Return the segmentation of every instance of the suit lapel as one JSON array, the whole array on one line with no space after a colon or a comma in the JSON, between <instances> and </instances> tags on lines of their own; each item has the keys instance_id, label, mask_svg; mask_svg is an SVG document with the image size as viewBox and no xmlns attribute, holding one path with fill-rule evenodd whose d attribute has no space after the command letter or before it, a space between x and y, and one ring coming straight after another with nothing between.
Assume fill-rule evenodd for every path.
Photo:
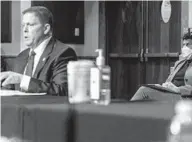
<instances>
[{"instance_id":1,"label":"suit lapel","mask_svg":"<svg viewBox=\"0 0 192 142\"><path fill-rule=\"evenodd\" d=\"M55 43L55 39L51 38L51 39L48 44L40 58L35 71L33 77L36 78L37 78L38 75L44 66L47 61L48 61L50 54L52 51Z\"/></svg>"},{"instance_id":2,"label":"suit lapel","mask_svg":"<svg viewBox=\"0 0 192 142\"><path fill-rule=\"evenodd\" d=\"M186 60L187 59L182 59L177 61L176 60L175 67L175 71L176 69L179 65L182 65L180 64Z\"/></svg>"},{"instance_id":3,"label":"suit lapel","mask_svg":"<svg viewBox=\"0 0 192 142\"><path fill-rule=\"evenodd\" d=\"M181 61L177 64L177 65L172 75L171 76L170 81L172 81L176 74L183 66L186 62L187 60L186 59Z\"/></svg>"},{"instance_id":4,"label":"suit lapel","mask_svg":"<svg viewBox=\"0 0 192 142\"><path fill-rule=\"evenodd\" d=\"M24 73L24 70L28 60L29 54L30 49L29 49L25 51L26 53L19 57L17 61L16 59L15 68L14 66L14 71L22 74Z\"/></svg>"},{"instance_id":5,"label":"suit lapel","mask_svg":"<svg viewBox=\"0 0 192 142\"><path fill-rule=\"evenodd\" d=\"M183 66L187 61L192 59L192 55L189 55L188 57L180 60L175 63L175 69L172 74L168 77L167 81L172 81L176 74Z\"/></svg>"},{"instance_id":6,"label":"suit lapel","mask_svg":"<svg viewBox=\"0 0 192 142\"><path fill-rule=\"evenodd\" d=\"M192 60L192 54L188 56L187 60Z\"/></svg>"}]
</instances>

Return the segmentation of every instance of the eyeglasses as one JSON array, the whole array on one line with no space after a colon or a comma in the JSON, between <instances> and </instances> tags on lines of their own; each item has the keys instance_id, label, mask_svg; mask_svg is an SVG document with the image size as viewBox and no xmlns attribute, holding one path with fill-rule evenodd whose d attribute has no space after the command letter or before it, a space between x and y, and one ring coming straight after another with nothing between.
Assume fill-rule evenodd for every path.
<instances>
[{"instance_id":1,"label":"eyeglasses","mask_svg":"<svg viewBox=\"0 0 192 142\"><path fill-rule=\"evenodd\" d=\"M191 48L192 44L192 43L183 43L183 46L188 46L189 47L190 46Z\"/></svg>"},{"instance_id":2,"label":"eyeglasses","mask_svg":"<svg viewBox=\"0 0 192 142\"><path fill-rule=\"evenodd\" d=\"M190 44L188 43L183 43L183 46L188 46Z\"/></svg>"}]
</instances>

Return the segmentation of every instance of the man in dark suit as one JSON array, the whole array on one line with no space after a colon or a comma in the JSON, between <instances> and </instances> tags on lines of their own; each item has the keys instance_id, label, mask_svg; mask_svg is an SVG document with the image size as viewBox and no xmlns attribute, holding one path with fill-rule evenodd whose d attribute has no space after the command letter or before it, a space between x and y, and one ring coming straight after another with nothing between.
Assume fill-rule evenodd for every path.
<instances>
[{"instance_id":1,"label":"man in dark suit","mask_svg":"<svg viewBox=\"0 0 192 142\"><path fill-rule=\"evenodd\" d=\"M183 36L183 46L181 54L178 61L175 64L173 69L167 79L166 82L161 85L160 84L156 84L155 88L150 86L141 86L134 95L131 99L131 101L142 100L148 100L175 101L179 100L183 98L190 98L190 95L192 98L192 33L190 32L189 32ZM162 85L165 89L163 91L162 87Z\"/></svg>"},{"instance_id":2,"label":"man in dark suit","mask_svg":"<svg viewBox=\"0 0 192 142\"><path fill-rule=\"evenodd\" d=\"M67 95L67 63L71 60L77 60L77 57L75 51L59 41L53 37L53 17L51 12L47 8L39 6L35 6L25 10L23 13L23 22L22 20L23 28L24 42L28 48L22 52L16 57L14 71L2 72L0 76L1 84L4 88L8 85L14 84L15 88L27 92L44 93L52 95Z\"/></svg>"}]
</instances>

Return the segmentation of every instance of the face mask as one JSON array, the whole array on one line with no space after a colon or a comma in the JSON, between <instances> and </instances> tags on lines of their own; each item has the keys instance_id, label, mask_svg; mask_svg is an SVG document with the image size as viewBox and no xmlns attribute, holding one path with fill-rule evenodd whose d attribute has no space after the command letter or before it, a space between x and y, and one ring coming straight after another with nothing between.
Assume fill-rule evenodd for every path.
<instances>
[{"instance_id":1,"label":"face mask","mask_svg":"<svg viewBox=\"0 0 192 142\"><path fill-rule=\"evenodd\" d=\"M182 50L181 48L181 56L184 57L185 57L192 53L192 49L186 46L183 46Z\"/></svg>"}]
</instances>

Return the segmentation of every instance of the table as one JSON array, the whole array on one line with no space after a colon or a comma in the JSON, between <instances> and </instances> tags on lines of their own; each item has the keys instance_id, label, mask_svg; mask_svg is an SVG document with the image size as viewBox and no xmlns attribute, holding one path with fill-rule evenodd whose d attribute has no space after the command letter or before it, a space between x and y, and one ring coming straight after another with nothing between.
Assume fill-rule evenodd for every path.
<instances>
[{"instance_id":1,"label":"table","mask_svg":"<svg viewBox=\"0 0 192 142\"><path fill-rule=\"evenodd\" d=\"M16 96L10 97L1 97L1 115L2 113L1 125L2 129L1 134L2 136L11 137L17 137L21 139L28 140L33 141L31 142L56 141L60 141L64 142L66 138L67 130L67 122L69 118L68 111L69 111L67 99L66 97L46 96ZM56 104L55 106L53 105ZM63 109L58 109L61 108Z\"/></svg>"},{"instance_id":2,"label":"table","mask_svg":"<svg viewBox=\"0 0 192 142\"><path fill-rule=\"evenodd\" d=\"M174 114L174 105L166 102L152 102L148 101L144 102L136 102L114 101L108 106L99 106L91 104L87 104L69 105L66 97L41 96L22 97L17 96L13 97L1 97L2 117L1 125L2 127L2 135L9 137L14 136L20 137L20 138L34 142L105 142L165 142L167 134L167 130L171 119Z\"/></svg>"},{"instance_id":3,"label":"table","mask_svg":"<svg viewBox=\"0 0 192 142\"><path fill-rule=\"evenodd\" d=\"M139 103L135 103L113 104L107 107L97 106L93 106L81 105L76 107L77 114L76 123L76 136L77 142L136 142L165 142L166 140L168 127L171 119L174 114L174 105L172 104L153 102L141 102Z\"/></svg>"}]
</instances>

